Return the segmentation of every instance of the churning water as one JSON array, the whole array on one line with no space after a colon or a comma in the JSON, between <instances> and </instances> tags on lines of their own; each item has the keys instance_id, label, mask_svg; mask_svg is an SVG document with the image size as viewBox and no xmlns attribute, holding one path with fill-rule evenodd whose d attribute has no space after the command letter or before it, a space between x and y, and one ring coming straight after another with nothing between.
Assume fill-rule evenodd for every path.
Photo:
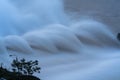
<instances>
[{"instance_id":1,"label":"churning water","mask_svg":"<svg viewBox=\"0 0 120 80\"><path fill-rule=\"evenodd\" d=\"M9 57L9 55L15 55L19 57L24 57L28 59L36 59L40 61L40 65L42 69L40 74L34 74L44 80L119 80L120 78L119 76L120 72L119 67L120 69L120 56L119 52L120 44L116 37L112 32L107 25L102 23L99 21L92 19L86 18L88 19L83 19L83 18L78 21L74 22L72 22L67 14L64 13L64 6L60 0L26 0L27 1L22 0L18 1L14 0L0 0L0 62L5 63L3 64L8 64L10 63L12 58Z\"/></svg>"}]
</instances>

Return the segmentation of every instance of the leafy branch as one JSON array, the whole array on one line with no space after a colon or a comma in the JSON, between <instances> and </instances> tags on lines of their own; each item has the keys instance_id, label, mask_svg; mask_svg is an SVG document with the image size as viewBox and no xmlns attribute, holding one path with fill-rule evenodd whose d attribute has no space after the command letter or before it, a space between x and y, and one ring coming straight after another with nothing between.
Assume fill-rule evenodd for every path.
<instances>
[{"instance_id":1,"label":"leafy branch","mask_svg":"<svg viewBox=\"0 0 120 80\"><path fill-rule=\"evenodd\" d=\"M40 73L40 69L42 68L38 67L38 61L37 60L33 61L32 60L28 61L27 62L24 58L19 60L16 56L16 59L14 59L11 65L12 67L12 71L14 72L18 72L22 74L29 75L33 75L34 72Z\"/></svg>"}]
</instances>

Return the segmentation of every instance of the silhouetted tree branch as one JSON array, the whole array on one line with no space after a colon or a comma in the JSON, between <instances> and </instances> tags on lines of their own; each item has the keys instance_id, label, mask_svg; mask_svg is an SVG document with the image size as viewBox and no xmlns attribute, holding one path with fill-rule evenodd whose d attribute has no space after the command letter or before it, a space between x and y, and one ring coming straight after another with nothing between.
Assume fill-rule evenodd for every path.
<instances>
[{"instance_id":1,"label":"silhouetted tree branch","mask_svg":"<svg viewBox=\"0 0 120 80\"><path fill-rule=\"evenodd\" d=\"M40 79L34 76L32 76L35 72L40 73L40 69L42 68L38 67L38 60L32 61L33 60L27 61L23 58L22 59L18 59L16 56L15 60L14 58L11 64L12 68L12 71L10 71L5 68L3 68L3 63L1 63L0 68L0 80L3 78L9 80L40 80Z\"/></svg>"}]
</instances>

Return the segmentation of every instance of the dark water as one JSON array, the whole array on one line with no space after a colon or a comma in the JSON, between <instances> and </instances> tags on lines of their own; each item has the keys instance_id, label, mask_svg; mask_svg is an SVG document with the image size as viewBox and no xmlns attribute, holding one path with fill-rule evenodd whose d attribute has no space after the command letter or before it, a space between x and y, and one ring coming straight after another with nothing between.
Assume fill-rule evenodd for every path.
<instances>
[{"instance_id":1,"label":"dark water","mask_svg":"<svg viewBox=\"0 0 120 80\"><path fill-rule=\"evenodd\" d=\"M67 10L67 12L76 14L77 16L75 17L79 19L81 17L89 17L94 19L99 20L108 25L109 25L109 28L112 29L115 35L119 32L120 29L119 24L120 26L119 20L120 22L120 7L119 9L120 5L120 1L118 0L108 0L110 1L104 0L73 0L75 1L71 0L65 0L65 10Z\"/></svg>"}]
</instances>

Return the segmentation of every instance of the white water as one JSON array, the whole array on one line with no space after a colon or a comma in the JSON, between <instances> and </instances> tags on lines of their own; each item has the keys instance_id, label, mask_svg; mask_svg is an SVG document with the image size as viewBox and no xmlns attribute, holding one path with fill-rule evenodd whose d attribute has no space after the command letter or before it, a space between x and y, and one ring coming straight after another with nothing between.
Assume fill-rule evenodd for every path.
<instances>
[{"instance_id":1,"label":"white water","mask_svg":"<svg viewBox=\"0 0 120 80\"><path fill-rule=\"evenodd\" d=\"M40 65L42 69L40 74L34 74L44 80L119 80L120 78L119 76L120 72L119 68L120 66L120 56L119 52L120 44L116 37L112 32L107 25L102 23L99 21L91 19L81 19L77 22L73 22L69 20L67 15L64 13L63 6L62 2L58 0L52 0L51 2L48 0L28 0L24 1L24 0L19 1L11 0L3 0L5 1L0 0L0 37L1 35L0 42L0 62L4 62L4 64L10 64L11 60L11 58L9 58L9 55L15 55L19 57L24 57L28 59L37 59L40 61Z\"/></svg>"}]
</instances>

